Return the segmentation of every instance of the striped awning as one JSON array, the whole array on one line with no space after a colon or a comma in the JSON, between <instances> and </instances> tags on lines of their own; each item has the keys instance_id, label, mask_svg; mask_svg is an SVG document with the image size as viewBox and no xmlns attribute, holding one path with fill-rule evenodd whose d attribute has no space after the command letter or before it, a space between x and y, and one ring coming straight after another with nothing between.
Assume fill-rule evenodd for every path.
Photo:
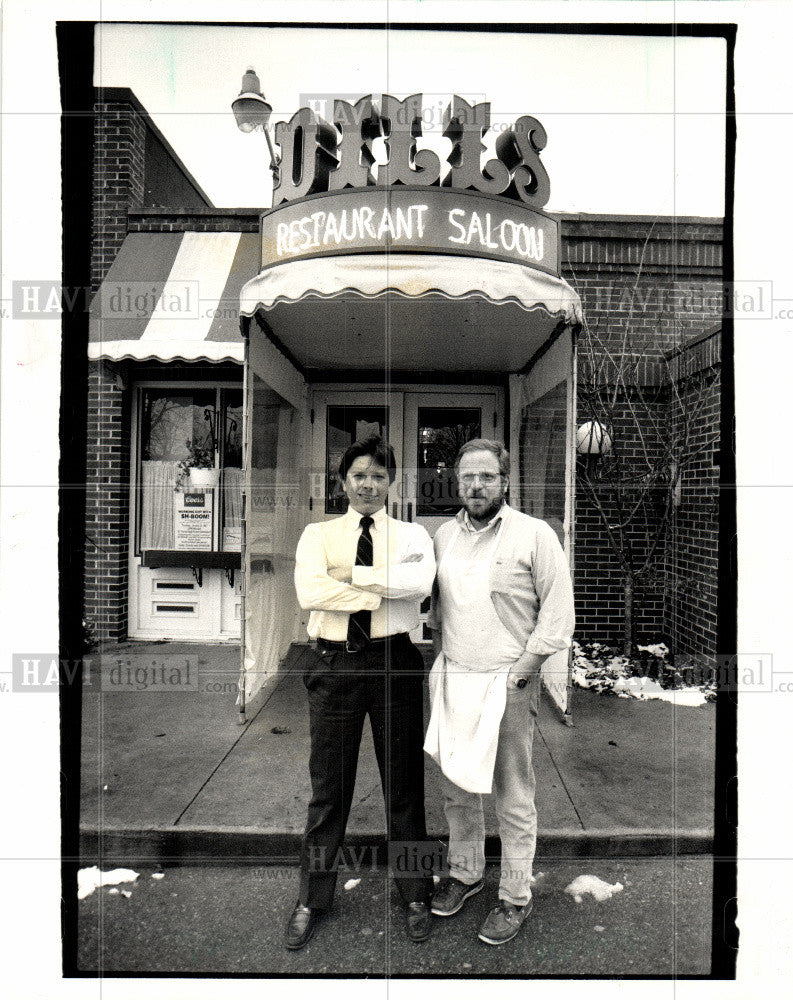
<instances>
[{"instance_id":1,"label":"striped awning","mask_svg":"<svg viewBox=\"0 0 793 1000\"><path fill-rule=\"evenodd\" d=\"M244 343L239 330L240 294L243 285L258 273L260 265L260 239L258 233L234 233L187 232L181 233L129 233L90 307L89 359L129 359L244 361Z\"/></svg>"}]
</instances>

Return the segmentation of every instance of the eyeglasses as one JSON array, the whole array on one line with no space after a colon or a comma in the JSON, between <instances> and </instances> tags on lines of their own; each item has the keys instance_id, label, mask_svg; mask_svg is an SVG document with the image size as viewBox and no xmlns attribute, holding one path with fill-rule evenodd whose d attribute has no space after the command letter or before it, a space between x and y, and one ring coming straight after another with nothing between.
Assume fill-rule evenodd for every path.
<instances>
[{"instance_id":1,"label":"eyeglasses","mask_svg":"<svg viewBox=\"0 0 793 1000\"><path fill-rule=\"evenodd\" d=\"M487 472L483 473L465 474L459 477L460 482L467 487L472 486L477 479L482 486L489 486L493 485L501 478L501 474L496 474Z\"/></svg>"}]
</instances>

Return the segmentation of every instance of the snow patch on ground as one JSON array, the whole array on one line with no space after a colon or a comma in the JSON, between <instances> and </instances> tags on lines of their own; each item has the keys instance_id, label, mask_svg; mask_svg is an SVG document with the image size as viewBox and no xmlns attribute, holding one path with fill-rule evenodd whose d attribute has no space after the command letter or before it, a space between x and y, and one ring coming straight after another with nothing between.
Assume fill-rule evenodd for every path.
<instances>
[{"instance_id":1,"label":"snow patch on ground","mask_svg":"<svg viewBox=\"0 0 793 1000\"><path fill-rule=\"evenodd\" d=\"M576 877L563 891L573 897L576 903L581 903L584 895L591 894L598 903L608 900L615 894L623 890L623 885L618 882L612 885L593 875L586 874Z\"/></svg>"},{"instance_id":2,"label":"snow patch on ground","mask_svg":"<svg viewBox=\"0 0 793 1000\"><path fill-rule=\"evenodd\" d=\"M681 662L677 667L668 662L669 648L663 643L637 647L638 654L644 654L644 660L632 660L623 655L619 655L610 647L602 643L592 642L582 645L574 641L572 675L573 683L580 688L589 689L601 694L613 694L618 697L642 700L661 700L683 707L701 707L715 699L715 682L712 677L699 671L700 677L706 677L705 682L690 683L697 671Z\"/></svg>"},{"instance_id":3,"label":"snow patch on ground","mask_svg":"<svg viewBox=\"0 0 793 1000\"><path fill-rule=\"evenodd\" d=\"M120 868L103 872L96 866L78 870L78 899L82 900L92 894L98 887L133 882L139 877L139 873L129 869Z\"/></svg>"},{"instance_id":4,"label":"snow patch on ground","mask_svg":"<svg viewBox=\"0 0 793 1000\"><path fill-rule=\"evenodd\" d=\"M707 701L704 691L700 688L665 689L656 681L651 678L634 676L635 677L620 678L616 680L612 689L614 694L623 698L635 698L641 700L660 700L669 702L678 706L693 707L699 707L705 705Z\"/></svg>"},{"instance_id":5,"label":"snow patch on ground","mask_svg":"<svg viewBox=\"0 0 793 1000\"><path fill-rule=\"evenodd\" d=\"M664 642L652 645L638 645L637 650L647 652L656 657L664 658L668 655L670 651L668 647Z\"/></svg>"}]
</instances>

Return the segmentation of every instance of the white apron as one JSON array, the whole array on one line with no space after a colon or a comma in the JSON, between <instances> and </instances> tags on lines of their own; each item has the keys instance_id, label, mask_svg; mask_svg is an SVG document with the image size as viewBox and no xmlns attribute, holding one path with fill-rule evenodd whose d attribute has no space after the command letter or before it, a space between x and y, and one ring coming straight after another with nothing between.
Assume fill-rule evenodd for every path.
<instances>
[{"instance_id":1,"label":"white apron","mask_svg":"<svg viewBox=\"0 0 793 1000\"><path fill-rule=\"evenodd\" d=\"M523 652L523 647L504 626L494 609L490 593L490 568L499 539L497 531L492 545L483 558L458 558L452 553L462 528L459 524L438 566L438 579L443 595L443 651L437 658L428 677L432 710L423 749L437 761L446 777L464 790L475 793L491 793L500 726L506 704L508 671L511 665Z\"/></svg>"}]
</instances>

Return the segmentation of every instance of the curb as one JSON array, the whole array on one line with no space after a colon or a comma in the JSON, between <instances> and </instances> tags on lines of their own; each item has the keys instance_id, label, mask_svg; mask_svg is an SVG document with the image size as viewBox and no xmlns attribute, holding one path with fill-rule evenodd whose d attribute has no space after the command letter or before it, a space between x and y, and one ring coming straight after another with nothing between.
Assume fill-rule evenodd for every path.
<instances>
[{"instance_id":1,"label":"curb","mask_svg":"<svg viewBox=\"0 0 793 1000\"><path fill-rule=\"evenodd\" d=\"M256 828L202 827L106 828L84 827L80 831L78 860L81 865L179 864L188 865L297 865L301 834L269 831ZM648 830L612 829L591 831L575 830L539 831L537 841L537 858L545 860L574 858L609 859L712 854L715 839L711 830ZM379 851L383 858L387 857L385 836L365 832L348 832L345 842L346 846ZM500 842L496 835L487 835L486 854L489 860L500 857ZM446 837L431 833L427 839L444 841Z\"/></svg>"}]
</instances>

